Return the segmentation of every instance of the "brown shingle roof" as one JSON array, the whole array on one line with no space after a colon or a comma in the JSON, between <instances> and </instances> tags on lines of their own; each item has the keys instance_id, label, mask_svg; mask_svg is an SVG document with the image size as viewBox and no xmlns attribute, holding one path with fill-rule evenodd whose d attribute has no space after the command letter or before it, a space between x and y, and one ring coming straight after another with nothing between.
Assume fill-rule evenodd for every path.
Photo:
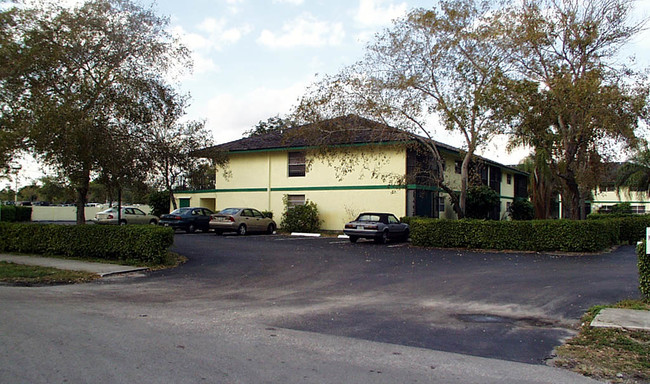
<instances>
[{"instance_id":1,"label":"brown shingle roof","mask_svg":"<svg viewBox=\"0 0 650 384\"><path fill-rule=\"evenodd\" d=\"M252 136L195 151L190 154L195 157L218 158L228 153L305 148L310 147L365 144L383 144L399 142L407 143L414 141L414 135L378 122L373 121L356 115L348 115L317 123L313 123L286 129L281 132L277 131ZM460 149L437 141L433 141L439 149L454 153L462 153ZM494 162L479 156L475 157L488 163L509 169L517 173L526 174L516 168ZM430 140L417 136L422 140Z\"/></svg>"},{"instance_id":2,"label":"brown shingle roof","mask_svg":"<svg viewBox=\"0 0 650 384\"><path fill-rule=\"evenodd\" d=\"M251 151L310 147L326 145L341 145L379 143L402 141L410 141L409 135L402 131L355 115L349 115L317 123L313 123L286 129L281 132L276 131L248 137L196 151L191 154L197 157L213 157L216 153Z\"/></svg>"}]
</instances>

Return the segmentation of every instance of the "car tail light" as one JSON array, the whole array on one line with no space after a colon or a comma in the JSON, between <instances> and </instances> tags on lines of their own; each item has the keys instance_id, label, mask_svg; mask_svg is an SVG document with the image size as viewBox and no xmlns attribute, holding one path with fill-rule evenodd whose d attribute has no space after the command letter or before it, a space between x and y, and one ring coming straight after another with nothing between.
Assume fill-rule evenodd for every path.
<instances>
[{"instance_id":1,"label":"car tail light","mask_svg":"<svg viewBox=\"0 0 650 384\"><path fill-rule=\"evenodd\" d=\"M346 228L354 229L355 227L354 225L350 224L346 224L345 227Z\"/></svg>"},{"instance_id":2,"label":"car tail light","mask_svg":"<svg viewBox=\"0 0 650 384\"><path fill-rule=\"evenodd\" d=\"M177 220L181 220L182 218L179 216L174 216L173 219Z\"/></svg>"},{"instance_id":3,"label":"car tail light","mask_svg":"<svg viewBox=\"0 0 650 384\"><path fill-rule=\"evenodd\" d=\"M231 216L229 216L228 220L231 222L235 222L235 218Z\"/></svg>"},{"instance_id":4,"label":"car tail light","mask_svg":"<svg viewBox=\"0 0 650 384\"><path fill-rule=\"evenodd\" d=\"M378 229L378 226L376 225L369 225L365 226L365 229L374 229L374 230Z\"/></svg>"},{"instance_id":5,"label":"car tail light","mask_svg":"<svg viewBox=\"0 0 650 384\"><path fill-rule=\"evenodd\" d=\"M113 219L115 217L111 214L110 214L106 217L109 219Z\"/></svg>"}]
</instances>

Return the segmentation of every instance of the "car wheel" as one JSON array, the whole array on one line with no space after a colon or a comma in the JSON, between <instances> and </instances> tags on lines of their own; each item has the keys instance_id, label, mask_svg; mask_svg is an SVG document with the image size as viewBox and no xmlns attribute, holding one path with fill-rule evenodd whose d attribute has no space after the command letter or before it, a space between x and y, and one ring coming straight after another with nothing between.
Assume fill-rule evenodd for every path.
<instances>
[{"instance_id":1,"label":"car wheel","mask_svg":"<svg viewBox=\"0 0 650 384\"><path fill-rule=\"evenodd\" d=\"M218 230L215 230L215 235L217 236L222 235L222 231Z\"/></svg>"},{"instance_id":2,"label":"car wheel","mask_svg":"<svg viewBox=\"0 0 650 384\"><path fill-rule=\"evenodd\" d=\"M149 224L152 225L157 225L157 221L153 219L151 220L150 220Z\"/></svg>"},{"instance_id":3,"label":"car wheel","mask_svg":"<svg viewBox=\"0 0 650 384\"><path fill-rule=\"evenodd\" d=\"M238 227L237 233L238 235L243 236L247 234L247 229L246 225L242 224Z\"/></svg>"},{"instance_id":4,"label":"car wheel","mask_svg":"<svg viewBox=\"0 0 650 384\"><path fill-rule=\"evenodd\" d=\"M273 225L272 223L268 225L267 230L267 234L273 234L275 230L275 228L274 223Z\"/></svg>"},{"instance_id":5,"label":"car wheel","mask_svg":"<svg viewBox=\"0 0 650 384\"><path fill-rule=\"evenodd\" d=\"M349 239L351 243L356 243L358 239L358 237L356 236L349 236Z\"/></svg>"},{"instance_id":6,"label":"car wheel","mask_svg":"<svg viewBox=\"0 0 650 384\"><path fill-rule=\"evenodd\" d=\"M121 220L119 224L122 226L127 224L127 221L125 220Z\"/></svg>"},{"instance_id":7,"label":"car wheel","mask_svg":"<svg viewBox=\"0 0 650 384\"><path fill-rule=\"evenodd\" d=\"M187 233L194 233L196 230L196 228L194 224L189 224L186 230Z\"/></svg>"},{"instance_id":8,"label":"car wheel","mask_svg":"<svg viewBox=\"0 0 650 384\"><path fill-rule=\"evenodd\" d=\"M383 244L387 242L388 238L388 231L384 231L381 236L375 238L374 240L376 243Z\"/></svg>"}]
</instances>

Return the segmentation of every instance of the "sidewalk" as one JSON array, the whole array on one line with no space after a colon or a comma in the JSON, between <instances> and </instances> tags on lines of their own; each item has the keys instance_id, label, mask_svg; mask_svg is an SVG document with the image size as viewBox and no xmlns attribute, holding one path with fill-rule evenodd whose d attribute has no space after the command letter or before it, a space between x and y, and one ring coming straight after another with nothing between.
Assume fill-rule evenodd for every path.
<instances>
[{"instance_id":1,"label":"sidewalk","mask_svg":"<svg viewBox=\"0 0 650 384\"><path fill-rule=\"evenodd\" d=\"M601 310L591 323L591 327L612 328L621 328L631 330L637 330L650 331L650 311L637 310L613 308L606 308Z\"/></svg>"},{"instance_id":2,"label":"sidewalk","mask_svg":"<svg viewBox=\"0 0 650 384\"><path fill-rule=\"evenodd\" d=\"M97 274L102 277L117 274L121 274L147 270L148 268L144 267L124 266L124 265L101 263L73 260L35 256L15 255L0 254L0 261L4 261L19 264L49 267L66 270L71 270L88 272Z\"/></svg>"}]
</instances>

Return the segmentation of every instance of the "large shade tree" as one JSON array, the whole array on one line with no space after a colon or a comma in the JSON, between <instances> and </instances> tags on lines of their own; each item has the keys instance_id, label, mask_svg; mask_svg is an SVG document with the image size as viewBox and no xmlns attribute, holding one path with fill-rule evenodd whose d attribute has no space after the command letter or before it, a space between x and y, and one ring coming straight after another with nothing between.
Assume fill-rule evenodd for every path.
<instances>
[{"instance_id":1,"label":"large shade tree","mask_svg":"<svg viewBox=\"0 0 650 384\"><path fill-rule=\"evenodd\" d=\"M151 120L150 113L142 105L143 96L153 88L149 84L165 84L163 76L175 65L186 63L187 53L167 32L167 20L159 17L150 10L125 0L92 0L74 8L66 8L56 5L40 5L36 7L9 10L16 25L11 41L13 49L3 53L5 59L11 60L15 69L11 75L13 101L21 115L20 124L14 124L25 129L28 144L44 162L58 170L76 191L77 223L85 222L84 207L92 173L103 171L119 178L128 172L118 168L122 165L133 166L130 162L115 160L132 158L139 152L133 149L142 145L136 140L124 140L135 131L147 129Z\"/></svg>"},{"instance_id":2,"label":"large shade tree","mask_svg":"<svg viewBox=\"0 0 650 384\"><path fill-rule=\"evenodd\" d=\"M474 0L441 0L434 9L415 9L406 16L395 21L392 27L380 34L367 48L367 54L363 60L313 85L303 98L293 118L300 122L316 122L342 115L355 114L384 123L398 129L420 144L423 156L431 159L426 170L431 184L440 188L448 194L459 218L465 216L465 204L471 160L476 150L489 142L494 135L500 132L500 122L494 118L488 101L494 79L501 71L504 60L503 47L499 44L497 31L489 27L493 2ZM460 187L445 181L443 159L433 141L438 123L445 129L459 134L464 140L464 156L462 160Z\"/></svg>"},{"instance_id":3,"label":"large shade tree","mask_svg":"<svg viewBox=\"0 0 650 384\"><path fill-rule=\"evenodd\" d=\"M170 200L174 209L178 208L174 195L174 188L178 186L198 179L197 174L202 171L209 171L209 161L191 156L193 151L213 145L210 132L206 129L204 121L184 121L187 98L177 93L172 87L158 87L151 94L150 102L152 106L152 123L146 139L146 150L149 154L152 167L151 177L154 184L167 191Z\"/></svg>"},{"instance_id":4,"label":"large shade tree","mask_svg":"<svg viewBox=\"0 0 650 384\"><path fill-rule=\"evenodd\" d=\"M504 32L503 42L507 46L512 70L493 99L503 113L510 116L513 129L513 145L527 144L544 155L553 177L559 183L565 215L574 219L585 218L585 201L599 182L603 162L613 151L635 146L637 142L636 130L640 120L647 116L646 103L648 92L647 83L640 74L620 64L618 55L622 47L642 29L643 22L632 22L630 16L634 4L634 0L524 0L523 5L503 12L500 27Z\"/></svg>"}]
</instances>

